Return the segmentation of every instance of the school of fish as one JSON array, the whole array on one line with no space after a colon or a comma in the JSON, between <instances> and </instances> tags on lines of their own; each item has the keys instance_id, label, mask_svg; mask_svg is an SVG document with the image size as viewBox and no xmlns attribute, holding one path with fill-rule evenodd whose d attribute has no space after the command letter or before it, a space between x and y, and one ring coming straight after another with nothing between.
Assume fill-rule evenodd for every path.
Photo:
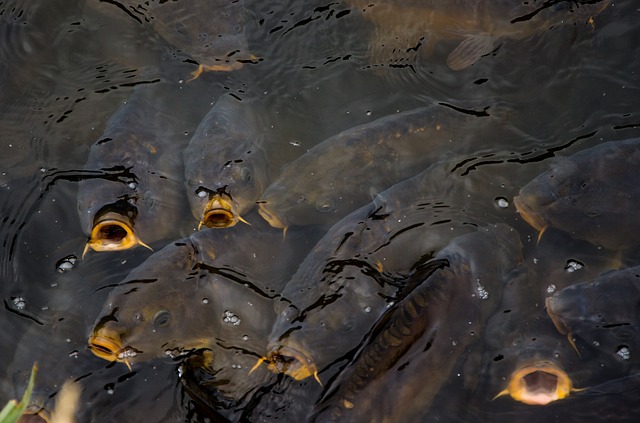
<instances>
[{"instance_id":1,"label":"school of fish","mask_svg":"<svg viewBox=\"0 0 640 423\"><path fill-rule=\"evenodd\" d=\"M80 260L95 261L136 248L149 250L144 259L130 266L125 277L106 281L96 290L109 292L100 312L87 316L86 346L94 356L133 374L146 361L176 367L175 382L211 421L267 421L271 410L290 407L285 421L346 422L511 421L499 409L522 413L546 407L574 407L612 384L626 383L637 390L640 358L640 240L628 234L640 231L634 205L640 203L640 137L574 145L572 152L533 162L518 180L521 164L504 160L496 176L482 167L465 172L464 166L481 156L476 138L496 133L495 150L508 149L515 133L499 112L478 102L443 99L338 129L279 167L271 165L276 143L269 126L267 90L219 93L195 114L173 97L179 88L151 66L129 96L113 113L87 152L85 170L77 180L77 213L84 238ZM608 0L576 2L465 1L344 1L344 6L371 27L366 61L413 67L437 58L438 43L446 44L445 66L454 74L485 60L506 39L523 40L559 24L592 23L612 3ZM251 50L243 1L211 1L216 18L177 1L95 1L92 12L138 24L185 57L182 79L199 83L215 74L231 75L262 61ZM35 400L24 418L48 419L55 391ZM450 409L460 409L456 420L445 416Z\"/></svg>"}]
</instances>

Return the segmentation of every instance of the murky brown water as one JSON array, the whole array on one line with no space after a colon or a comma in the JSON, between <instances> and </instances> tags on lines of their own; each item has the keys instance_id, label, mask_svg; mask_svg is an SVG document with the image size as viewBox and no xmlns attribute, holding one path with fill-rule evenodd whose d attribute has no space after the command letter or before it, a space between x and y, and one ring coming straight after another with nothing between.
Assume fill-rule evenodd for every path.
<instances>
[{"instance_id":1,"label":"murky brown water","mask_svg":"<svg viewBox=\"0 0 640 423\"><path fill-rule=\"evenodd\" d=\"M584 21L553 24L524 39L500 38L487 55L466 69L452 71L446 61L460 40L444 38L427 54L391 62L370 56L369 41L375 29L350 2L290 1L244 1L244 27L248 51L256 58L234 72L206 72L189 82L197 66L193 58L169 43L167 35L138 15L125 13L118 2L92 0L0 1L0 220L1 260L0 404L20 395L33 361L40 363L38 398L50 404L64 380L77 380L83 388L77 421L223 421L224 417L246 421L302 421L316 411L314 404L339 382L321 387L311 377L299 382L283 375L269 377L238 409L213 396L211 389L184 388L179 379L179 363L167 357L133 364L133 369L95 357L86 347L91 328L113 286L153 253L146 248L82 255L87 240L77 212L78 187L98 170L85 167L91 146L99 140L109 118L138 90L153 92L155 105L169 111L179 123L162 131L178 150L186 147L197 126L219 97L228 94L253 102L268 159L269 178L275 179L283 166L334 134L397 113L440 102L473 111L488 110L493 123L465 136L463 148L455 151L455 175L476 199L506 198L509 207L469 203L476 219L501 220L516 228L523 244L525 261L545 264L534 271L542 291L555 282L557 288L593 277L609 265L610 253L555 234L536 247L536 232L517 215L511 200L526 183L546 169L555 156L570 154L605 142L640 137L640 10L634 0L614 1L588 25ZM566 365L579 381L590 382L590 389L544 407L523 405L507 398L491 400L506 371L498 366L489 370L474 362L494 353L496 363L513 353L508 335L500 346L488 338L471 345L453 366L422 421L596 421L636 421L640 415L637 403L637 360L621 367L593 353L571 358ZM173 195L184 200L161 225L163 234L147 244L155 250L194 233L198 224L190 212L186 192ZM546 331L522 307L522 317L486 319L493 333L506 334L521 320L533 331ZM299 249L308 249L329 227L296 228ZM319 375L329 383L348 360L343 357ZM587 265L573 276L565 276L566 257ZM254 208L243 217L261 229L261 218ZM211 382L212 375L193 370L187 377ZM627 264L637 264L637 256L626 257Z\"/></svg>"}]
</instances>

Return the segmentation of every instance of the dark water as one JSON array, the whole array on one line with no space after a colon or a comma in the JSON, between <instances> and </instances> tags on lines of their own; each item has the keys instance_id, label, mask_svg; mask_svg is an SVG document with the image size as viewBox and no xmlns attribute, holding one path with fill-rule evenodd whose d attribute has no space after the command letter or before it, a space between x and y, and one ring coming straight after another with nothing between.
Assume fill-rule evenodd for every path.
<instances>
[{"instance_id":1,"label":"dark water","mask_svg":"<svg viewBox=\"0 0 640 423\"><path fill-rule=\"evenodd\" d=\"M555 25L523 40L501 38L492 52L467 69L455 72L446 66L446 57L459 41L446 39L435 45L431 54L403 67L370 61L367 50L372 25L346 3L311 1L244 1L248 50L259 59L234 72L208 72L187 83L196 66L188 54L173 47L150 26L126 14L113 2L55 0L23 1L0 1L0 219L1 261L0 404L20 395L32 363L39 361L39 397L43 401L55 394L65 380L78 380L83 390L77 421L219 421L217 415L184 389L178 378L178 364L167 359L135 364L131 371L120 363L109 363L92 355L86 346L89 332L112 286L152 253L142 248L112 253L90 254L81 259L86 240L75 208L78 183L89 176L85 164L91 146L98 140L108 119L138 87L149 84L163 87L186 118L174 134L186 144L201 119L220 95L230 93L240 98L259 98L272 175L312 146L341 131L390 114L440 102L476 110L488 108L500 123L470 140L473 152L461 160L456 172L483 188L482 197L510 199L557 155L568 155L604 142L640 137L640 10L634 0L616 1L595 17L593 26L580 22ZM545 407L526 406L504 398L491 401L466 389L474 374L453 373L436 398L434 410L424 421L595 421L635 421L640 414L637 403L638 377L613 366L608 377L606 360L584 357L575 372L597 373L596 387ZM310 379L298 383L282 376L242 418L251 421L300 421L320 396L323 388ZM531 260L537 233L518 217L511 203L502 214L518 231ZM197 225L187 208L179 222L162 222L176 227L171 237L150 244L157 251L172 240L191 235ZM552 247L564 252L561 236Z\"/></svg>"}]
</instances>

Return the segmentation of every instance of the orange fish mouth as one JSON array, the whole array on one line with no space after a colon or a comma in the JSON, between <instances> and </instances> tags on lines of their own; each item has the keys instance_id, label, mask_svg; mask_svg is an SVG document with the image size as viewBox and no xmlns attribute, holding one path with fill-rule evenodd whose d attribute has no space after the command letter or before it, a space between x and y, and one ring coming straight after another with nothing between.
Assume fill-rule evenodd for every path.
<instances>
[{"instance_id":1,"label":"orange fish mouth","mask_svg":"<svg viewBox=\"0 0 640 423\"><path fill-rule=\"evenodd\" d=\"M550 362L542 362L532 365L523 367L517 370L512 374L507 388L496 396L509 395L515 400L528 405L545 405L557 400L566 398L573 391L577 391L572 387L572 383L567 373L560 369Z\"/></svg>"},{"instance_id":2,"label":"orange fish mouth","mask_svg":"<svg viewBox=\"0 0 640 423\"><path fill-rule=\"evenodd\" d=\"M89 340L89 348L94 355L105 360L123 362L129 367L132 358L136 357L141 352L130 346L123 346L121 340L108 335L104 336L98 335L94 335Z\"/></svg>"},{"instance_id":3,"label":"orange fish mouth","mask_svg":"<svg viewBox=\"0 0 640 423\"><path fill-rule=\"evenodd\" d=\"M99 252L125 250L140 245L152 249L140 240L134 232L132 228L132 223L130 219L122 214L110 212L103 215L94 225L91 232L90 238L85 247L83 257L89 249Z\"/></svg>"},{"instance_id":4,"label":"orange fish mouth","mask_svg":"<svg viewBox=\"0 0 640 423\"><path fill-rule=\"evenodd\" d=\"M321 386L322 384L319 378L317 369L315 363L303 353L293 348L283 346L268 354L266 358L261 358L251 371L255 370L264 360L268 363L268 369L274 373L283 373L297 380L303 380L312 375Z\"/></svg>"},{"instance_id":5,"label":"orange fish mouth","mask_svg":"<svg viewBox=\"0 0 640 423\"><path fill-rule=\"evenodd\" d=\"M220 197L219 195L215 195L206 205L202 220L199 225L199 229L203 225L209 228L226 228L234 226L240 221L249 224L248 222L241 217L237 211L236 205L229 201Z\"/></svg>"}]
</instances>

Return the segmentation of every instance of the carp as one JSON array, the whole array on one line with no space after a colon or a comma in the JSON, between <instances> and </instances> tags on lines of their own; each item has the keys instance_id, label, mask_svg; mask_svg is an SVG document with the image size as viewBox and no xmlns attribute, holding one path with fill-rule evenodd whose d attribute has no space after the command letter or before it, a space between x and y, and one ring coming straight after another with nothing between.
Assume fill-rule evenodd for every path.
<instances>
[{"instance_id":1,"label":"carp","mask_svg":"<svg viewBox=\"0 0 640 423\"><path fill-rule=\"evenodd\" d=\"M614 250L618 250L637 245L635 237L630 235L640 230L640 221L632 211L637 208L637 199L640 195L640 187L637 183L638 171L640 164L640 138L621 141L610 141L579 152L567 158L561 158L553 162L550 169L538 176L522 188L514 199L514 203L521 216L535 229L542 232L551 227L557 228L569 233L572 237L585 240L597 245Z\"/></svg>"},{"instance_id":2,"label":"carp","mask_svg":"<svg viewBox=\"0 0 640 423\"><path fill-rule=\"evenodd\" d=\"M82 229L89 237L84 253L91 249L98 251L114 251L128 249L139 245L150 248L148 244L180 233L182 228L175 224L184 211L183 171L180 151L184 144L184 130L190 128L190 122L161 100L165 89L173 90L173 87L159 85L139 85L121 108L110 118L102 135L91 147L85 167L91 174L79 181L77 206Z\"/></svg>"},{"instance_id":3,"label":"carp","mask_svg":"<svg viewBox=\"0 0 640 423\"><path fill-rule=\"evenodd\" d=\"M267 187L259 201L259 212L272 226L285 229L292 225L304 225L322 223L334 223L352 211L368 203L372 197L372 193L379 193L396 183L416 175L432 164L442 160L453 152L462 153L469 148L468 137L491 120L486 112L472 113L438 104L392 115L344 131L318 144L294 161L285 166L280 175Z\"/></svg>"},{"instance_id":4,"label":"carp","mask_svg":"<svg viewBox=\"0 0 640 423\"><path fill-rule=\"evenodd\" d=\"M185 166L185 182L193 216L203 225L212 228L233 226L239 221L245 221L241 216L252 208L266 186L268 178L268 165L266 155L263 149L259 123L252 112L255 106L248 101L241 101L230 95L225 95L220 98L199 125L183 155Z\"/></svg>"},{"instance_id":5,"label":"carp","mask_svg":"<svg viewBox=\"0 0 640 423\"><path fill-rule=\"evenodd\" d=\"M130 365L160 357L179 359L192 356L200 350L202 365L211 369L219 382L218 390L231 399L239 400L269 377L269 372L259 372L247 377L251 364L265 353L268 334L275 318L272 303L281 286L307 249L306 245L314 238L308 231L298 237L295 233L283 243L280 232L266 226L262 232L251 226L242 225L223 231L212 229L200 231L188 238L175 241L151 256L114 287L95 322L88 341L89 348L97 357Z\"/></svg>"},{"instance_id":6,"label":"carp","mask_svg":"<svg viewBox=\"0 0 640 423\"><path fill-rule=\"evenodd\" d=\"M535 0L526 2L510 0L429 0L425 1L385 0L374 2L363 0L346 0L352 7L360 10L364 18L375 26L369 46L369 55L372 61L385 62L397 66L411 66L417 56L426 57L431 53L438 42L445 40L460 40L459 44L449 53L446 62L449 68L457 71L466 69L497 48L498 41L502 39L522 40L548 30L552 26L566 22L588 22L593 25L592 17L602 12L611 1L550 2Z\"/></svg>"},{"instance_id":7,"label":"carp","mask_svg":"<svg viewBox=\"0 0 640 423\"><path fill-rule=\"evenodd\" d=\"M382 314L399 299L407 278L413 271L416 265L429 259L448 244L453 237L476 231L482 220L495 213L492 199L486 201L473 197L475 208L467 203L470 199L461 182L450 173L446 164L436 164L419 175L395 185L379 195L376 201L353 212L332 227L307 256L285 286L276 305L278 317L271 332L268 355L264 359L274 372L282 372L299 380L312 376L319 380L319 374L339 357L354 349Z\"/></svg>"},{"instance_id":8,"label":"carp","mask_svg":"<svg viewBox=\"0 0 640 423\"><path fill-rule=\"evenodd\" d=\"M334 382L337 388L328 392L318 406L319 412L315 417L316 421L366 421L379 422L402 421L422 421L427 416L434 397L449 378L458 361L466 352L469 346L479 341L485 320L500 300L502 286L522 260L522 245L516 231L504 224L482 227L478 231L455 238L412 276L409 285L417 285L404 298L385 313L372 331L366 344Z\"/></svg>"}]
</instances>

